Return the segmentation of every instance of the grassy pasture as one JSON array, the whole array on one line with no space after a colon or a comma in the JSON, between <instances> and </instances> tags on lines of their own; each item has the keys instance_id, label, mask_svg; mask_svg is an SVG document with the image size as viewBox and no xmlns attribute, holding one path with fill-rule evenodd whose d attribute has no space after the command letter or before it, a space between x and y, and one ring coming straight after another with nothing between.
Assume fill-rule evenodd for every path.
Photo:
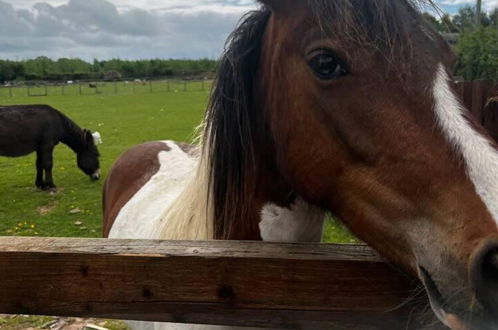
<instances>
[{"instance_id":1,"label":"grassy pasture","mask_svg":"<svg viewBox=\"0 0 498 330\"><path fill-rule=\"evenodd\" d=\"M104 178L110 167L120 154L133 145L152 140L170 139L188 142L192 137L193 129L200 121L209 96L207 83L203 92L201 84L189 82L186 93L182 82L169 84L169 92L166 83L154 85L152 94L148 89L149 85L135 86L135 92L127 84L119 83L118 94L114 95L114 87L113 83L99 87L99 93L85 85L82 95L79 95L78 86L67 87L64 95L56 94L57 90L49 91L49 97L28 97L19 90L15 90L15 96L11 98L5 89L0 91L0 104L48 104L62 111L81 126L101 133L104 144L100 146L102 171ZM0 157L0 195L3 201L0 205L0 235L50 236L61 237L99 237L101 233L101 195L103 180L93 183L76 167L75 156L69 148L62 144L57 146L54 155L54 180L59 189L56 194L38 191L34 187L35 171L35 155L19 158L10 158ZM351 242L352 238L342 226L335 222L329 222L325 240L332 242ZM43 91L32 89L32 94Z\"/></svg>"}]
</instances>

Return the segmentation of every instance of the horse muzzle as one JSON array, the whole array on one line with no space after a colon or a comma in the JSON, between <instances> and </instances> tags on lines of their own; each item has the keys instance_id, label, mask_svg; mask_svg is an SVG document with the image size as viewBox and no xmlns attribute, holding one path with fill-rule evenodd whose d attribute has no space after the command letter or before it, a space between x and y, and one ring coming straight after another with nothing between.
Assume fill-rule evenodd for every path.
<instances>
[{"instance_id":1,"label":"horse muzzle","mask_svg":"<svg viewBox=\"0 0 498 330\"><path fill-rule=\"evenodd\" d=\"M491 330L498 329L498 239L495 237L482 240L470 257L468 268L468 283L464 285L442 281L440 274L432 274L420 265L418 270L419 276L425 287L433 310L437 317L452 330ZM447 285L456 287L452 294L448 294Z\"/></svg>"},{"instance_id":2,"label":"horse muzzle","mask_svg":"<svg viewBox=\"0 0 498 330\"><path fill-rule=\"evenodd\" d=\"M97 170L97 171L90 175L90 178L95 181L100 179L101 173L100 175L100 170Z\"/></svg>"}]
</instances>

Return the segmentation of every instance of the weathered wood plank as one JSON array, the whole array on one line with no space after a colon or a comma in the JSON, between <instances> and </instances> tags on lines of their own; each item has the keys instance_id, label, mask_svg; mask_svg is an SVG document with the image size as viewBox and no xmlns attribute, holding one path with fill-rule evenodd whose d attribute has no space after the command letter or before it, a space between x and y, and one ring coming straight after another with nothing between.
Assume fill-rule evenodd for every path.
<instances>
[{"instance_id":1,"label":"weathered wood plank","mask_svg":"<svg viewBox=\"0 0 498 330\"><path fill-rule=\"evenodd\" d=\"M482 124L484 123L483 110L486 104L489 97L490 97L490 93L494 84L493 80L476 80L472 82L471 111L480 122Z\"/></svg>"},{"instance_id":2,"label":"weathered wood plank","mask_svg":"<svg viewBox=\"0 0 498 330\"><path fill-rule=\"evenodd\" d=\"M483 124L486 129L496 142L498 142L498 95L497 97L493 97L487 100L487 103L483 111Z\"/></svg>"},{"instance_id":3,"label":"weathered wood plank","mask_svg":"<svg viewBox=\"0 0 498 330\"><path fill-rule=\"evenodd\" d=\"M256 242L198 242L137 240L26 238L0 238L0 313L95 317L159 321L312 329L329 328L334 324L351 329L421 328L413 313L420 306L409 300L414 295L418 284L387 264L366 246L306 244L276 244ZM426 296L418 297L419 304L426 305Z\"/></svg>"},{"instance_id":4,"label":"weathered wood plank","mask_svg":"<svg viewBox=\"0 0 498 330\"><path fill-rule=\"evenodd\" d=\"M473 105L472 101L473 85L472 81L466 81L464 82L463 83L463 89L464 91L462 99L465 106L471 113L472 111L472 105Z\"/></svg>"}]
</instances>

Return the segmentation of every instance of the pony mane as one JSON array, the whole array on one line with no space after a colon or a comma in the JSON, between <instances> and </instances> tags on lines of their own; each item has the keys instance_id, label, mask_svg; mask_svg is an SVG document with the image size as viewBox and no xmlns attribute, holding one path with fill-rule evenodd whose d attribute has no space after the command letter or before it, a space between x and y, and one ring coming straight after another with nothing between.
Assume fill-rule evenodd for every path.
<instances>
[{"instance_id":1,"label":"pony mane","mask_svg":"<svg viewBox=\"0 0 498 330\"><path fill-rule=\"evenodd\" d=\"M206 155L209 192L208 196L212 203L214 222L214 238L221 239L228 237L231 233L230 223L236 219L244 219L249 210L247 208L247 200L251 198L252 188L247 179L248 166L254 166L255 158L254 142L253 137L258 128L262 126L263 120L261 111L253 111L253 90L255 83L255 76L258 69L263 37L270 14L269 10L264 7L262 9L248 13L242 20L237 29L232 33L227 42L224 54L221 59L215 84L205 118L203 154Z\"/></svg>"},{"instance_id":2,"label":"pony mane","mask_svg":"<svg viewBox=\"0 0 498 330\"><path fill-rule=\"evenodd\" d=\"M203 239L222 239L229 236L231 232L230 220L243 219L243 215L248 211L244 202L248 198L251 191L246 180L247 165L254 161L253 134L257 113L251 110L255 72L258 68L262 39L270 13L268 9L264 8L260 10L250 12L244 16L236 29L230 36L225 46L203 123L197 129L199 133L197 139L202 147L197 169L192 178L173 204L161 215L160 239L198 240Z\"/></svg>"}]
</instances>

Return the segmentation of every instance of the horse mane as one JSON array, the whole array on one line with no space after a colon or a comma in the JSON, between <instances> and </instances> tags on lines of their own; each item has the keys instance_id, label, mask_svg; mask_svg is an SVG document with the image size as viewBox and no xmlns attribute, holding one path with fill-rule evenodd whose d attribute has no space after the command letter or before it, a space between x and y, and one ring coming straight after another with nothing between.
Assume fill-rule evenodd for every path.
<instances>
[{"instance_id":1,"label":"horse mane","mask_svg":"<svg viewBox=\"0 0 498 330\"><path fill-rule=\"evenodd\" d=\"M172 204L161 215L161 225L158 238L167 239L198 240L228 238L230 220L240 218L235 215L246 213L244 200L250 191L247 187L246 176L246 166L254 160L253 132L257 114L251 111L252 102L251 98L255 72L258 66L262 39L270 11L264 8L247 14L227 41L224 54L221 58L217 75L204 121L198 128L198 141L202 146L197 167L190 181Z\"/></svg>"},{"instance_id":2,"label":"horse mane","mask_svg":"<svg viewBox=\"0 0 498 330\"><path fill-rule=\"evenodd\" d=\"M269 10L264 7L262 9L248 13L242 20L237 29L232 33L227 42L225 51L220 61L219 68L205 118L203 154L207 156L209 196L212 204L214 221L214 237L219 239L228 237L231 233L230 224L237 219L243 220L248 212L247 201L252 198L251 182L247 180L248 167L253 166L255 162L254 137L258 129L262 127L263 118L261 111L253 111L253 102L255 78L259 63L263 37L270 14Z\"/></svg>"}]
</instances>

